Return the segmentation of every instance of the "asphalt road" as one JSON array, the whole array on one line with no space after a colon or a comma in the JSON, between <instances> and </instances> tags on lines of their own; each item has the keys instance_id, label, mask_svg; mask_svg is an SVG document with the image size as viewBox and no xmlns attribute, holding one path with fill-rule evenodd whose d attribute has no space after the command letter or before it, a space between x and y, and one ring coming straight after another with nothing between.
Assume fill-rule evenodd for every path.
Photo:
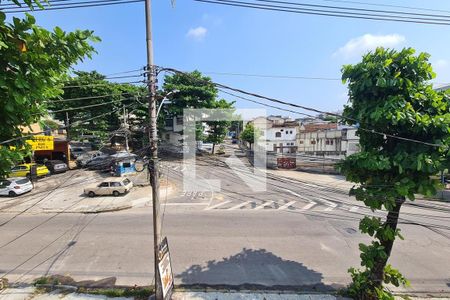
<instances>
[{"instance_id":1,"label":"asphalt road","mask_svg":"<svg viewBox=\"0 0 450 300\"><path fill-rule=\"evenodd\" d=\"M365 213L383 216L383 212L372 213L346 194L344 190L310 181L300 181L272 174L267 175L267 190L255 192L241 176L247 171L243 166L235 172L224 163L224 159L203 158L198 158L196 165L197 179L220 179L220 190L214 190L214 185L205 184L202 191L183 191L182 176L193 175L191 165L184 165L179 161L165 161L162 180L169 180L177 186L172 198L162 195L163 233L169 239L176 284L241 285L246 284L315 290L327 290L341 287L349 282L347 268L359 265L358 243L369 240L358 233L358 221ZM47 274L69 275L78 280L95 280L108 278L105 282L129 285L150 285L153 279L152 250L152 222L151 207L142 207L120 212L97 214L68 214L64 213L30 214L0 213L0 265L0 276L8 278L12 282L29 282L34 278ZM411 291L436 292L450 292L450 205L426 200L404 205L400 226L406 239L396 241L390 263L401 270L412 281ZM188 178L187 187L196 183ZM256 176L254 184L262 178Z\"/></svg>"}]
</instances>

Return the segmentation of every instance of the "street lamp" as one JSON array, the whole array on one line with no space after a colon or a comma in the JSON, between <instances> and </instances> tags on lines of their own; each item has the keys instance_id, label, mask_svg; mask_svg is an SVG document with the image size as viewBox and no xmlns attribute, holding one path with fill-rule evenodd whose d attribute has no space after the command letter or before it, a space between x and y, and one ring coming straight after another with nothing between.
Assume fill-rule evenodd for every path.
<instances>
[{"instance_id":1,"label":"street lamp","mask_svg":"<svg viewBox=\"0 0 450 300\"><path fill-rule=\"evenodd\" d=\"M171 91L165 95L160 104L157 111L156 117L158 118L159 114L161 109L164 104L168 104L172 103L168 98L168 96L173 95L171 94L177 93L180 91L178 90L173 90Z\"/></svg>"}]
</instances>

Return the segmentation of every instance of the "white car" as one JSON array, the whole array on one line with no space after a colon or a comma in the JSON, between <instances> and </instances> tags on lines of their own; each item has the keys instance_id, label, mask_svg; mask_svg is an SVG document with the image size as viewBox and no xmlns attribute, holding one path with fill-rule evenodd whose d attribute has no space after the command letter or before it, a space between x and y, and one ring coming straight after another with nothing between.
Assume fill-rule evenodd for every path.
<instances>
[{"instance_id":1,"label":"white car","mask_svg":"<svg viewBox=\"0 0 450 300\"><path fill-rule=\"evenodd\" d=\"M110 195L119 196L120 194L124 194L130 191L134 184L127 178L111 178L105 180L99 184L88 187L84 189L84 193L88 195L89 197L93 197L97 195Z\"/></svg>"},{"instance_id":2,"label":"white car","mask_svg":"<svg viewBox=\"0 0 450 300\"><path fill-rule=\"evenodd\" d=\"M29 179L25 177L13 177L15 178L0 179L0 195L4 195L12 197L23 194L32 190L33 189L33 185Z\"/></svg>"}]
</instances>

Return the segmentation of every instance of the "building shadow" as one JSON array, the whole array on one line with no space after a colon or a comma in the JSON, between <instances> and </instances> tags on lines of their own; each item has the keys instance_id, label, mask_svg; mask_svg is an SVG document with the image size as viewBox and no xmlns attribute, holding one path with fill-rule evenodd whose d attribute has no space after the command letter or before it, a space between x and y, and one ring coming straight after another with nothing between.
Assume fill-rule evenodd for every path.
<instances>
[{"instance_id":1,"label":"building shadow","mask_svg":"<svg viewBox=\"0 0 450 300\"><path fill-rule=\"evenodd\" d=\"M308 291L334 291L343 287L342 285L327 285L322 282L323 277L321 273L308 268L301 263L294 261L286 260L263 249L256 250L243 248L241 252L218 261L215 260L209 261L204 265L193 265L180 274L175 276L179 281L181 286L204 288L211 287L215 288L279 290Z\"/></svg>"}]
</instances>

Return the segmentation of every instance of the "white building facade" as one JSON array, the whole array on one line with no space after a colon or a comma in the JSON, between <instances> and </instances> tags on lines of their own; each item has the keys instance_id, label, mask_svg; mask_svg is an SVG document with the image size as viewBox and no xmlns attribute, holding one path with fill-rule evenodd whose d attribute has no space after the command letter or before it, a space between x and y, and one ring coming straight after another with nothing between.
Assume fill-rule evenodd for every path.
<instances>
[{"instance_id":1,"label":"white building facade","mask_svg":"<svg viewBox=\"0 0 450 300\"><path fill-rule=\"evenodd\" d=\"M271 116L267 117L260 117L255 119L251 121L255 127L260 129L261 133L261 142L265 144L266 151L272 151L280 153L295 153L297 150L297 142L296 138L299 126L298 122L292 119L279 116Z\"/></svg>"}]
</instances>

